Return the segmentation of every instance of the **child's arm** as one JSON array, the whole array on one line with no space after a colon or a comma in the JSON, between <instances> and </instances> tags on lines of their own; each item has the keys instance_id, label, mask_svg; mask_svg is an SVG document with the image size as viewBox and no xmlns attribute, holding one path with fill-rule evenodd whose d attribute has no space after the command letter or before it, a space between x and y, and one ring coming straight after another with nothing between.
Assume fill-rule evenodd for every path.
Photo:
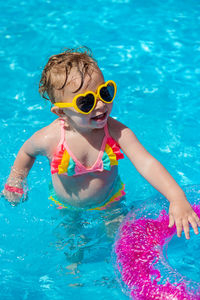
<instances>
[{"instance_id":1,"label":"child's arm","mask_svg":"<svg viewBox=\"0 0 200 300\"><path fill-rule=\"evenodd\" d=\"M31 138L26 141L19 151L16 158L13 166L11 170L10 174L4 187L3 194L7 200L13 204L18 204L24 192L23 189L23 182L24 180L27 176L34 163L35 159L38 154L43 154L44 150L42 139L41 131L36 132Z\"/></svg>"},{"instance_id":2,"label":"child's arm","mask_svg":"<svg viewBox=\"0 0 200 300\"><path fill-rule=\"evenodd\" d=\"M189 222L193 228L195 233L198 234L198 226L200 226L200 220L192 208L187 200L185 195L183 191L172 177L164 167L142 146L132 131L124 125L113 119L109 119L109 129L111 134L119 144L123 151L128 157L142 176L169 200L170 204L169 211L169 227L171 227L175 224L177 228L177 234L180 238L181 234L183 228L186 238L189 239Z\"/></svg>"}]
</instances>

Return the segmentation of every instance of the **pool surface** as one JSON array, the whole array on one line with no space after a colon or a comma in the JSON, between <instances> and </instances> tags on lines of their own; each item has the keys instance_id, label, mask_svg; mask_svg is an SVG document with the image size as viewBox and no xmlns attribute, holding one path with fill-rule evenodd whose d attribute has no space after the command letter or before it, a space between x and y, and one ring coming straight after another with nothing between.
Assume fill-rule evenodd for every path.
<instances>
[{"instance_id":1,"label":"pool surface","mask_svg":"<svg viewBox=\"0 0 200 300\"><path fill-rule=\"evenodd\" d=\"M173 0L160 1L156 0L129 0L65 1L37 0L23 1L9 0L0 2L0 35L1 85L0 96L1 106L0 115L1 119L0 128L0 160L1 164L0 175L2 189L17 153L24 141L36 131L52 122L56 118L50 111L50 105L40 98L38 88L41 72L49 56L60 52L66 47L75 47L81 45L86 45L91 48L104 74L106 80L113 79L119 86L112 115L131 128L145 147L163 164L182 187L200 184L200 162L199 158L200 138L200 79L200 2L196 0L187 1ZM16 207L12 207L1 198L0 207L0 259L1 269L0 298L21 300L84 299L121 300L129 298L122 291L116 277L112 254L112 244L94 238L92 258L77 268L68 268L65 254L67 250L63 230L63 220L49 204L48 195L48 185L51 178L47 159L38 158L28 178L29 200ZM138 211L147 211L152 208L153 200L160 197L155 189L148 184L136 171L129 161L126 159L120 163L120 171L122 179L126 184L127 204ZM192 280L200 282L200 276L197 265L199 258L199 238L193 235L190 241L174 238L168 246L168 259L173 269ZM161 202L155 204L154 211L160 205L167 209L168 205L161 196ZM101 256L97 250L101 248ZM81 242L77 236L77 243Z\"/></svg>"}]
</instances>

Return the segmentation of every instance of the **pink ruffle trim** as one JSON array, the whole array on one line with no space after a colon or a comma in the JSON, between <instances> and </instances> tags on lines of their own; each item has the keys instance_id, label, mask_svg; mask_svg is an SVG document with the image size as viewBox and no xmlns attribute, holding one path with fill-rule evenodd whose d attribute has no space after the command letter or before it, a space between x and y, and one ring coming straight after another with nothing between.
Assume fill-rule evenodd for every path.
<instances>
[{"instance_id":1,"label":"pink ruffle trim","mask_svg":"<svg viewBox=\"0 0 200 300\"><path fill-rule=\"evenodd\" d=\"M108 137L107 142L107 143L112 149L115 155L116 155L116 159L119 160L119 159L123 159L124 157L123 153L120 151L120 147L112 137Z\"/></svg>"},{"instance_id":2,"label":"pink ruffle trim","mask_svg":"<svg viewBox=\"0 0 200 300\"><path fill-rule=\"evenodd\" d=\"M54 155L53 159L51 163L51 174L59 173L58 172L58 167L61 163L62 159L65 149L64 150L64 145L62 144L58 152L55 154Z\"/></svg>"}]
</instances>

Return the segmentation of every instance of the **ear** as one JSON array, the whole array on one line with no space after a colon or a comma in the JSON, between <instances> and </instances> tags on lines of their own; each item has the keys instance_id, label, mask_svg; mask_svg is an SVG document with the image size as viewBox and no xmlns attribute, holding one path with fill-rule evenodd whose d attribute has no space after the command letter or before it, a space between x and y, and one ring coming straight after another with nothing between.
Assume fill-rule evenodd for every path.
<instances>
[{"instance_id":1,"label":"ear","mask_svg":"<svg viewBox=\"0 0 200 300\"><path fill-rule=\"evenodd\" d=\"M66 116L65 115L65 114L62 108L61 108L54 106L51 108L51 112L55 114L60 117Z\"/></svg>"}]
</instances>

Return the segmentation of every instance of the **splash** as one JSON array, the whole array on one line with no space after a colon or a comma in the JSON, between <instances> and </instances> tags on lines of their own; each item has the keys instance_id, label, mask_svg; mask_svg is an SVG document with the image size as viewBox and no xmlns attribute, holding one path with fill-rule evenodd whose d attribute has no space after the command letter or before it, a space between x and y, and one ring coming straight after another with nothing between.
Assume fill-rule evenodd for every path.
<instances>
[{"instance_id":1,"label":"splash","mask_svg":"<svg viewBox=\"0 0 200 300\"><path fill-rule=\"evenodd\" d=\"M156 264L159 262L163 252L163 247L176 232L176 227L168 228L169 218L165 210L163 210L157 219L144 218L134 219L133 216L129 216L121 226L119 230L119 237L115 244L115 251L118 271L120 271L121 279L129 289L132 299L141 300L164 300L168 299L179 300L200 300L200 288L194 291L189 289L184 279L171 283L170 274L164 281L161 277L161 273ZM200 218L200 206L194 204L193 208Z\"/></svg>"}]
</instances>

